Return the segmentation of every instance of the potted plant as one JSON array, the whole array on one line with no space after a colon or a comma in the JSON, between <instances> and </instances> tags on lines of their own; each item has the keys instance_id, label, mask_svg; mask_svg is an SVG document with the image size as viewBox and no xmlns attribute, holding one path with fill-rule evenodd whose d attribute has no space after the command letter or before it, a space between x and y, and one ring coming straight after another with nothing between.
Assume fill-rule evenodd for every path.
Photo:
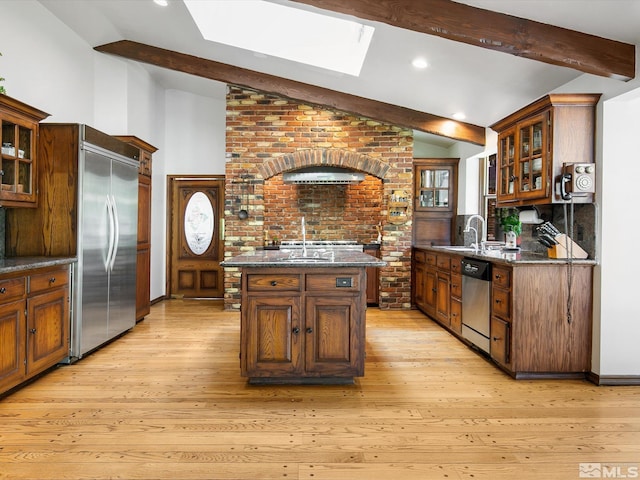
<instances>
[{"instance_id":1,"label":"potted plant","mask_svg":"<svg viewBox=\"0 0 640 480\"><path fill-rule=\"evenodd\" d=\"M520 235L522 231L522 224L520 220L518 210L514 209L501 209L500 224L506 238L506 248L517 248L517 239Z\"/></svg>"}]
</instances>

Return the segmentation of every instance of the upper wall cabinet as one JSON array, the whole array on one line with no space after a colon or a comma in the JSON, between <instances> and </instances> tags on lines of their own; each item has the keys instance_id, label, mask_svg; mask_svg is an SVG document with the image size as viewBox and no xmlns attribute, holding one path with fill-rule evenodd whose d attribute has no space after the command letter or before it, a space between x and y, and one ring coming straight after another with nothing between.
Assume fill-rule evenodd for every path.
<instances>
[{"instance_id":1,"label":"upper wall cabinet","mask_svg":"<svg viewBox=\"0 0 640 480\"><path fill-rule=\"evenodd\" d=\"M2 165L0 171L1 182L0 199L0 206L5 207L33 207L37 206L36 171L37 151L36 147L40 121L50 115L5 95L0 93L0 115L1 127L0 136Z\"/></svg>"},{"instance_id":2,"label":"upper wall cabinet","mask_svg":"<svg viewBox=\"0 0 640 480\"><path fill-rule=\"evenodd\" d=\"M583 163L594 163L595 106L600 98L600 94L551 94L542 98L491 126L498 134L497 193L497 206L509 206L556 203L564 202L560 188L564 164ZM593 203L593 193L573 196L573 201L577 203Z\"/></svg>"}]
</instances>

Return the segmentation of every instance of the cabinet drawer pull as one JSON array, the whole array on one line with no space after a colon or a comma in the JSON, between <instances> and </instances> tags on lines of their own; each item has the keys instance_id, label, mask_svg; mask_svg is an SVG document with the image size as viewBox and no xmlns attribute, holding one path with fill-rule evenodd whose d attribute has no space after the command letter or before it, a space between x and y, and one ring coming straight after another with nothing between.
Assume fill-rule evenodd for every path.
<instances>
[{"instance_id":1,"label":"cabinet drawer pull","mask_svg":"<svg viewBox=\"0 0 640 480\"><path fill-rule=\"evenodd\" d=\"M309 334L313 333L313 329L310 327L306 329L306 332Z\"/></svg>"},{"instance_id":2,"label":"cabinet drawer pull","mask_svg":"<svg viewBox=\"0 0 640 480\"><path fill-rule=\"evenodd\" d=\"M292 331L294 334L298 334L300 331L301 330L297 327L296 327L292 329Z\"/></svg>"},{"instance_id":3,"label":"cabinet drawer pull","mask_svg":"<svg viewBox=\"0 0 640 480\"><path fill-rule=\"evenodd\" d=\"M0 290L0 294L2 294L6 293L6 289L5 287L1 287Z\"/></svg>"},{"instance_id":4,"label":"cabinet drawer pull","mask_svg":"<svg viewBox=\"0 0 640 480\"><path fill-rule=\"evenodd\" d=\"M271 282L271 286L275 286L273 287L277 286L277 281L273 280Z\"/></svg>"}]
</instances>

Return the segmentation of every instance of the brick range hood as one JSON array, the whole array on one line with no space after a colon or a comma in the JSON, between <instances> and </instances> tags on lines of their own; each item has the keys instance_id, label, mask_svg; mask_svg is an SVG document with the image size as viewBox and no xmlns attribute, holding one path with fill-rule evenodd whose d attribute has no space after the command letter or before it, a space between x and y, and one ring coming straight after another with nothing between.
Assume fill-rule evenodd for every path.
<instances>
[{"instance_id":1,"label":"brick range hood","mask_svg":"<svg viewBox=\"0 0 640 480\"><path fill-rule=\"evenodd\" d=\"M301 104L280 97L230 86L227 98L225 233L225 256L229 257L263 246L265 239L297 240L300 232L300 217L305 216L307 223L307 235L316 240L355 240L368 244L377 238L377 225L382 225L383 237L381 255L389 264L380 271L380 309L410 308L411 221L398 225L387 223L387 202L394 190L412 191L413 138L411 130L344 113ZM357 172L363 177L362 181L329 184L314 182L298 184L284 182L283 174L308 167L335 167ZM236 309L240 306L240 278L238 272L227 268L225 272L225 308ZM240 207L237 184L240 178L248 184L250 192L244 200L249 213L248 219L242 220L236 216Z\"/></svg>"}]
</instances>

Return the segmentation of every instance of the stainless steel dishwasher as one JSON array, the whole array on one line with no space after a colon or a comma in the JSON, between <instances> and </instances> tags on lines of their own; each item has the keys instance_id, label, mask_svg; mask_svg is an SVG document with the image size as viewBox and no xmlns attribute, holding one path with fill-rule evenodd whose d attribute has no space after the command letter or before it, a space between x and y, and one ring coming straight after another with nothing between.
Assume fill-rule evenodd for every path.
<instances>
[{"instance_id":1,"label":"stainless steel dishwasher","mask_svg":"<svg viewBox=\"0 0 640 480\"><path fill-rule=\"evenodd\" d=\"M462 259L462 336L482 350L489 353L490 345L490 307L491 263L477 259L466 258Z\"/></svg>"}]
</instances>

